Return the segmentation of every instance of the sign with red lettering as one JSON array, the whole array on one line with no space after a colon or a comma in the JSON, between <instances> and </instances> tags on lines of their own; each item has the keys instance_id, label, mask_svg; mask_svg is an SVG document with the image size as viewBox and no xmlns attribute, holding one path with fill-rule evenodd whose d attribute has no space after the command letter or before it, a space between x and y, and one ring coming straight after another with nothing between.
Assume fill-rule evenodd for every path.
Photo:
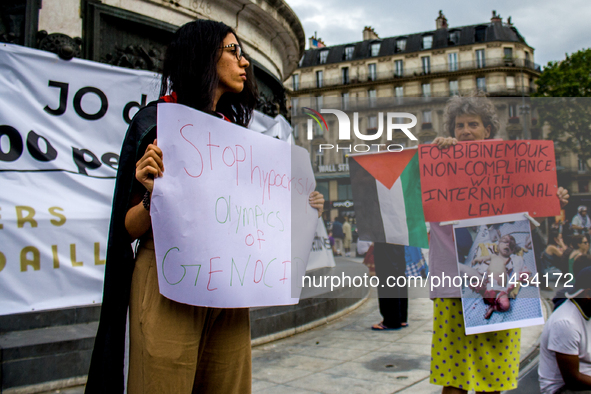
<instances>
[{"instance_id":1,"label":"sign with red lettering","mask_svg":"<svg viewBox=\"0 0 591 394\"><path fill-rule=\"evenodd\" d=\"M305 149L261 134L179 104L161 103L158 107L158 145L162 149L165 172L156 181L152 196L151 211L160 293L168 298L190 305L230 308L295 304L298 300L302 281L318 221L318 212L310 206L308 196L315 188L315 181L308 153Z\"/></svg>"},{"instance_id":2,"label":"sign with red lettering","mask_svg":"<svg viewBox=\"0 0 591 394\"><path fill-rule=\"evenodd\" d=\"M540 217L557 215L560 211L560 203L556 195L557 190L556 166L553 141L539 140L520 141L490 141L462 142L445 149L440 149L434 144L419 146L419 158L423 205L426 221L436 222L456 220L521 212L527 212L531 215Z\"/></svg>"}]
</instances>

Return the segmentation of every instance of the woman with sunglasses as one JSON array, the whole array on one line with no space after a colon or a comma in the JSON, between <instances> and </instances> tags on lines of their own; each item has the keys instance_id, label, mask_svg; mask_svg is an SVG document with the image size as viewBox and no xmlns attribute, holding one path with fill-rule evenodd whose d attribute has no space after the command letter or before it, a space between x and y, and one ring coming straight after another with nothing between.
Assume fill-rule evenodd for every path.
<instances>
[{"instance_id":1,"label":"woman with sunglasses","mask_svg":"<svg viewBox=\"0 0 591 394\"><path fill-rule=\"evenodd\" d=\"M121 152L114 198L107 253L104 292L100 324L96 339L86 389L86 393L122 393L125 387L124 362L127 311L129 305L129 369L127 375L127 393L207 393L242 394L251 392L251 353L249 308L228 309L199 307L174 302L159 294L149 206L155 178L165 175L161 151L157 144L156 118L157 101L138 111L130 125ZM160 102L173 102L188 106L244 127L248 125L256 102L257 92L250 63L244 55L238 37L231 28L220 22L196 20L181 27L175 34L164 59ZM324 200L320 192L310 194L310 204L321 212ZM135 258L131 244L136 239L139 243Z\"/></svg>"},{"instance_id":2,"label":"woman with sunglasses","mask_svg":"<svg viewBox=\"0 0 591 394\"><path fill-rule=\"evenodd\" d=\"M574 275L574 271L573 267L576 259L580 256L588 254L589 250L589 236L586 234L582 235L580 234L578 235L574 235L571 239L571 244L574 248L569 255L568 262L568 268L567 272Z\"/></svg>"}]
</instances>

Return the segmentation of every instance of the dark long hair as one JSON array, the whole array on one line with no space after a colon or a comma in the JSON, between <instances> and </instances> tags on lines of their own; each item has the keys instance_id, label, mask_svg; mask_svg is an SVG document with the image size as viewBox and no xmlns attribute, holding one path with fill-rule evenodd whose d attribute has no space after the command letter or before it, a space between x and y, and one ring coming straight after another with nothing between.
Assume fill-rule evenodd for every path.
<instances>
[{"instance_id":1,"label":"dark long hair","mask_svg":"<svg viewBox=\"0 0 591 394\"><path fill-rule=\"evenodd\" d=\"M558 246L556 240L560 234L558 229L551 229L549 232L547 245L551 245Z\"/></svg>"},{"instance_id":2,"label":"dark long hair","mask_svg":"<svg viewBox=\"0 0 591 394\"><path fill-rule=\"evenodd\" d=\"M219 82L219 77L217 73L217 64L221 56L221 49L223 41L229 33L234 34L240 45L240 40L232 28L221 22L206 20L195 20L180 27L174 35L172 41L167 48L164 61L160 95L163 96L172 92L176 93L178 102L204 112L212 112L214 94ZM258 94L251 65L246 69L247 79L241 93L225 93L217 103L216 111L222 113L235 123L246 127L250 121Z\"/></svg>"}]
</instances>

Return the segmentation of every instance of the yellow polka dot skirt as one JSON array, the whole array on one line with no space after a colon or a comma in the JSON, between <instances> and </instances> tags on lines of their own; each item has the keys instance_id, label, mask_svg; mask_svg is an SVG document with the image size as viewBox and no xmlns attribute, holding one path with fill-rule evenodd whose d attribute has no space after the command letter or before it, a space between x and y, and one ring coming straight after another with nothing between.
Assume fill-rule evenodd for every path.
<instances>
[{"instance_id":1,"label":"yellow polka dot skirt","mask_svg":"<svg viewBox=\"0 0 591 394\"><path fill-rule=\"evenodd\" d=\"M521 329L491 332L483 334L467 335L465 333L461 302L460 298L453 298L443 299L439 298L434 300L434 313L430 382L437 385L454 387L465 390L474 390L478 392L504 391L516 388L519 369L520 341Z\"/></svg>"}]
</instances>

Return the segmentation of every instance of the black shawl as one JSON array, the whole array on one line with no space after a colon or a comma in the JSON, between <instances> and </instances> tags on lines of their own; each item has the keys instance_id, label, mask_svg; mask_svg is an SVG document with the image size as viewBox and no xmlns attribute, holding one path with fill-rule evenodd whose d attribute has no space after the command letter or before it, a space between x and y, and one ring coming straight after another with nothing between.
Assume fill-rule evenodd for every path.
<instances>
[{"instance_id":1,"label":"black shawl","mask_svg":"<svg viewBox=\"0 0 591 394\"><path fill-rule=\"evenodd\" d=\"M137 113L131 122L121 149L113 201L106 258L104 289L99 327L95 341L85 393L123 393L125 384L124 379L124 361L126 322L134 264L134 256L131 239L125 228L125 217L129 207L132 189L141 185L135 178L135 169L137 161L142 157L148 144L156 138L157 102L152 102Z\"/></svg>"}]
</instances>

